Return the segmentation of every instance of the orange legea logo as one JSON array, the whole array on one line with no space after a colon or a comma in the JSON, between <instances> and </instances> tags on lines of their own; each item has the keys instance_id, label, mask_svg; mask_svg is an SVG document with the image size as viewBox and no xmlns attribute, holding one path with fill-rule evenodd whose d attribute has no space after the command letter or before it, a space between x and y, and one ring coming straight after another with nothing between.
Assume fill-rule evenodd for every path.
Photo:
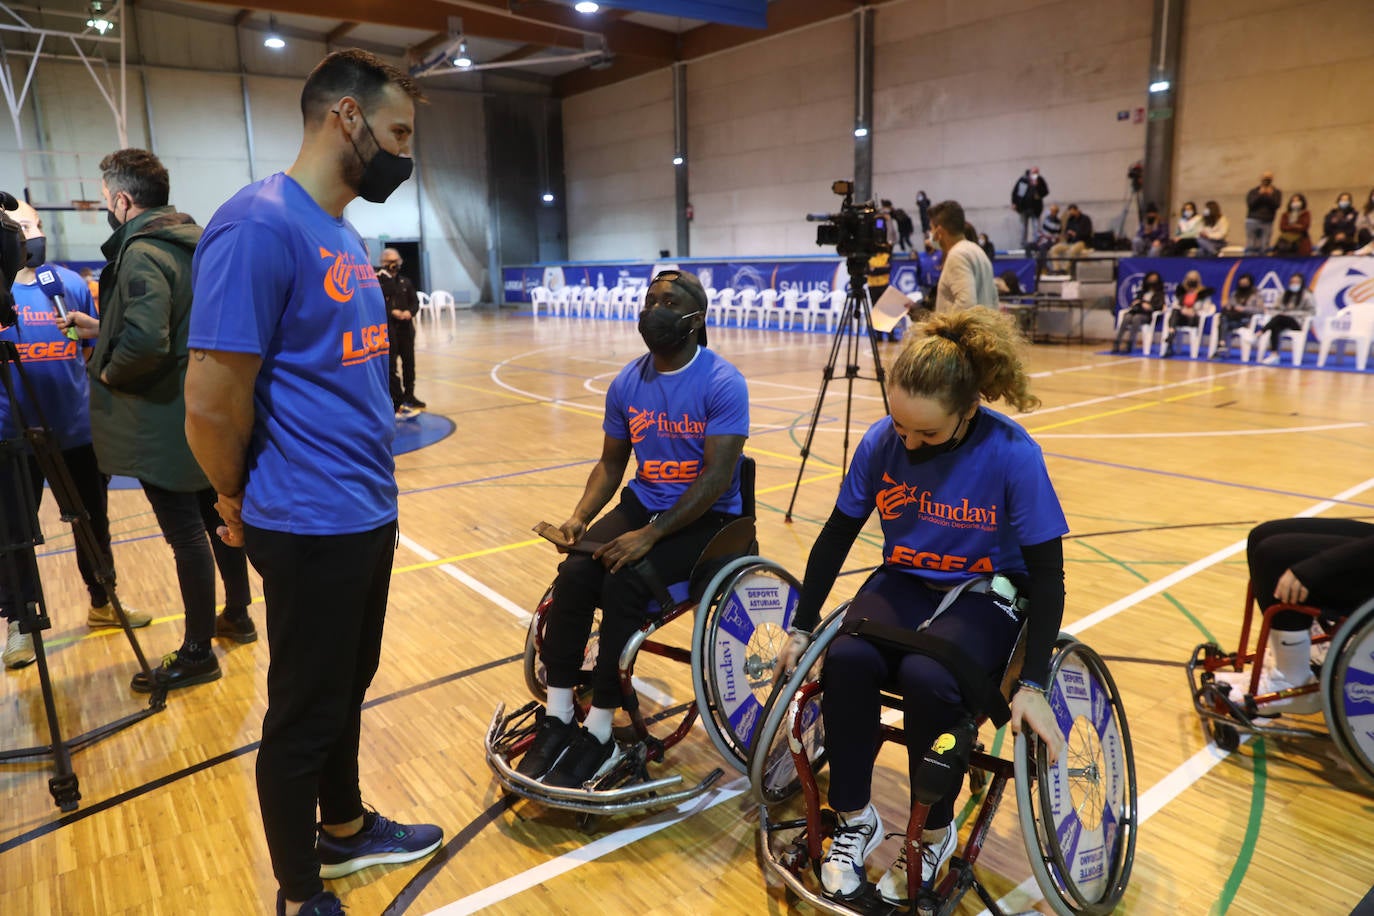
<instances>
[{"instance_id":1,"label":"orange legea logo","mask_svg":"<svg viewBox=\"0 0 1374 916\"><path fill-rule=\"evenodd\" d=\"M350 252L332 252L321 246L318 253L322 259L334 261L326 270L323 285L324 292L333 300L340 303L350 302L359 286L377 286L377 278L371 266L365 262L359 264Z\"/></svg>"}]
</instances>

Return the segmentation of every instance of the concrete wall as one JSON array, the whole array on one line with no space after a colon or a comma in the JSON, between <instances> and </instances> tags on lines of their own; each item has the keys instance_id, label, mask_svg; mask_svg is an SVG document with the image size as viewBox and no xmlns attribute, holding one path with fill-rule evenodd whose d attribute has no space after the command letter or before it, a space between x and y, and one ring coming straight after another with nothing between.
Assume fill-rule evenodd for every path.
<instances>
[{"instance_id":1,"label":"concrete wall","mask_svg":"<svg viewBox=\"0 0 1374 916\"><path fill-rule=\"evenodd\" d=\"M1174 213L1184 199L1216 199L1232 222L1231 242L1243 244L1244 196L1265 169L1273 170L1283 194L1304 193L1313 212L1313 240L1320 234L1320 222L1340 191L1351 191L1358 207L1367 201L1374 178L1369 151L1374 148L1374 83L1365 77L1374 65L1374 4L1366 0L1196 0L1185 11L1175 154Z\"/></svg>"}]
</instances>

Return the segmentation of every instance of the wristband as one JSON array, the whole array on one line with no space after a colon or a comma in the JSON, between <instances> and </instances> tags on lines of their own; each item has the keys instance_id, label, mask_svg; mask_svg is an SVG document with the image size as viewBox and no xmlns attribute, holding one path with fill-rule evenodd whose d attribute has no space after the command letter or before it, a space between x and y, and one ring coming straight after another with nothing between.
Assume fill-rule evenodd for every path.
<instances>
[{"instance_id":1,"label":"wristband","mask_svg":"<svg viewBox=\"0 0 1374 916\"><path fill-rule=\"evenodd\" d=\"M1047 688L1035 682L1024 679L1018 679L1016 683L1018 690L1023 689L1029 690L1037 693L1046 698L1048 693Z\"/></svg>"}]
</instances>

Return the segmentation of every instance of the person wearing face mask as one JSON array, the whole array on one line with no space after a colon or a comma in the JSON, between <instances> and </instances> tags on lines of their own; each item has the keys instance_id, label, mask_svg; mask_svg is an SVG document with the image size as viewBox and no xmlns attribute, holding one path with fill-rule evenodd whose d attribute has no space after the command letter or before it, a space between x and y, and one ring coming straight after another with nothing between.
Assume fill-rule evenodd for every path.
<instances>
[{"instance_id":1,"label":"person wearing face mask","mask_svg":"<svg viewBox=\"0 0 1374 916\"><path fill-rule=\"evenodd\" d=\"M938 282L935 309L943 311L980 305L996 308L999 304L991 260L979 245L967 237L968 224L962 206L954 200L939 202L931 210L932 230L931 239L942 250L944 257Z\"/></svg>"},{"instance_id":2,"label":"person wearing face mask","mask_svg":"<svg viewBox=\"0 0 1374 916\"><path fill-rule=\"evenodd\" d=\"M1199 230L1198 239L1198 255L1208 257L1217 257L1226 245L1229 232L1229 221L1222 213L1219 204L1213 200L1208 200L1204 206L1202 225Z\"/></svg>"},{"instance_id":3,"label":"person wearing face mask","mask_svg":"<svg viewBox=\"0 0 1374 916\"><path fill-rule=\"evenodd\" d=\"M1138 257L1159 257L1167 240L1167 228L1160 218L1157 206L1149 203L1146 208L1144 217L1132 242L1132 253Z\"/></svg>"},{"instance_id":4,"label":"person wearing face mask","mask_svg":"<svg viewBox=\"0 0 1374 916\"><path fill-rule=\"evenodd\" d=\"M88 362L92 433L101 472L137 479L174 557L186 625L181 646L164 656L155 676L171 690L219 680L222 673L212 645L217 637L248 644L258 637L247 609L251 598L246 559L241 550L221 543L213 534L223 521L215 509L215 491L187 445L183 381L189 360L188 334L192 300L191 264L202 230L191 218L169 205L170 175L155 155L145 150L124 149L106 156L100 165L107 219L114 232L101 248L108 261L100 276L100 320L74 311L67 316L83 335L97 338ZM216 616L216 566L225 586L225 612ZM130 685L137 692L151 692L153 683L140 671Z\"/></svg>"},{"instance_id":5,"label":"person wearing face mask","mask_svg":"<svg viewBox=\"0 0 1374 916\"><path fill-rule=\"evenodd\" d=\"M1272 366L1280 363L1280 348L1281 336L1284 331L1295 331L1301 329L1303 319L1314 314L1316 309L1315 298L1311 290L1307 288L1304 276L1300 273L1293 273L1290 277L1285 291L1278 304L1278 310L1257 333L1270 335L1269 351L1263 359L1263 364Z\"/></svg>"},{"instance_id":6,"label":"person wearing face mask","mask_svg":"<svg viewBox=\"0 0 1374 916\"><path fill-rule=\"evenodd\" d=\"M1093 225L1091 217L1080 209L1077 204L1072 203L1067 206L1062 240L1050 248L1049 253L1050 258L1078 258L1090 249L1093 235ZM1050 271L1057 274L1066 274L1069 269L1068 261L1060 260L1056 261L1052 260L1049 265Z\"/></svg>"},{"instance_id":7,"label":"person wearing face mask","mask_svg":"<svg viewBox=\"0 0 1374 916\"><path fill-rule=\"evenodd\" d=\"M1272 253L1276 255L1306 257L1311 255L1312 245L1309 233L1311 222L1311 217L1305 196L1299 193L1291 196L1287 209L1280 218L1279 236L1275 243Z\"/></svg>"},{"instance_id":8,"label":"person wearing face mask","mask_svg":"<svg viewBox=\"0 0 1374 916\"><path fill-rule=\"evenodd\" d=\"M390 391L397 420L412 418L427 405L414 396L415 374L414 360L415 327L414 320L419 308L418 294L409 278L400 273L403 261L397 249L388 248L383 251L378 278L388 309L388 335L390 346Z\"/></svg>"},{"instance_id":9,"label":"person wearing face mask","mask_svg":"<svg viewBox=\"0 0 1374 916\"><path fill-rule=\"evenodd\" d=\"M1246 243L1244 254L1248 256L1262 255L1266 251L1276 217L1281 206L1282 194L1274 183L1273 172L1265 171L1261 176L1260 183L1249 191L1246 198L1247 210L1245 223Z\"/></svg>"},{"instance_id":10,"label":"person wearing face mask","mask_svg":"<svg viewBox=\"0 0 1374 916\"><path fill-rule=\"evenodd\" d=\"M1338 197L1335 205L1325 217L1323 222L1324 238L1320 253L1326 256L1337 256L1347 254L1359 247L1357 243L1357 226L1358 214L1353 205L1353 197L1348 193L1341 193Z\"/></svg>"},{"instance_id":11,"label":"person wearing face mask","mask_svg":"<svg viewBox=\"0 0 1374 916\"><path fill-rule=\"evenodd\" d=\"M1359 209L1359 213L1356 220L1356 241L1358 246L1369 246L1374 240L1374 190L1372 190L1364 204Z\"/></svg>"},{"instance_id":12,"label":"person wearing face mask","mask_svg":"<svg viewBox=\"0 0 1374 916\"><path fill-rule=\"evenodd\" d=\"M1021 240L1023 247L1029 248L1036 236L1037 226L1044 204L1049 192L1047 183L1041 175L1037 167L1032 166L1015 183L1011 196L1011 206L1017 213L1021 222Z\"/></svg>"},{"instance_id":13,"label":"person wearing face mask","mask_svg":"<svg viewBox=\"0 0 1374 916\"><path fill-rule=\"evenodd\" d=\"M625 366L606 390L602 453L571 516L559 528L563 549L585 540L601 545L592 553L573 551L559 567L540 656L547 670L547 703L537 722L533 742L516 766L517 773L551 786L575 788L615 767L624 754L611 735L613 715L623 702L617 662L628 638L644 623L647 608L656 607L651 589L634 567L647 560L662 583L685 580L704 547L722 527L739 517L742 506L738 465L749 430L748 390L743 376L733 365L704 345L707 296L695 274L665 270L650 281L638 327L648 351ZM598 653L592 677L592 706L581 726L574 721L574 689L578 684L595 608L602 608ZM638 468L614 508L593 522L619 489L632 453Z\"/></svg>"},{"instance_id":14,"label":"person wearing face mask","mask_svg":"<svg viewBox=\"0 0 1374 916\"><path fill-rule=\"evenodd\" d=\"M1022 412L1038 406L1018 353L1020 340L1009 315L978 308L937 313L913 329L887 376L890 414L872 425L857 448L834 509L810 552L792 630L774 673L784 678L807 648L825 602L855 540L876 508L883 533L883 563L858 590L845 616L927 633L961 649L969 665L993 677L1002 670L1026 618L1026 653L1010 711L1013 731L1029 728L1047 742L1050 759L1057 759L1064 744L1044 694L1049 659L1064 611L1063 537L1069 530L1039 447L1022 426L983 403L1003 399ZM828 799L840 822L820 868L826 894L848 900L863 892L868 880L864 863L885 836L871 796L882 686L895 681L901 688L910 769L914 773L933 740L968 715L959 682L942 663L923 655L884 650L853 635L838 636L824 660L823 715L830 775ZM952 825L955 792L933 805L925 825L922 881L934 880L957 847L957 832ZM906 903L907 863L900 857L878 883L878 894L893 904Z\"/></svg>"},{"instance_id":15,"label":"person wearing face mask","mask_svg":"<svg viewBox=\"0 0 1374 916\"><path fill-rule=\"evenodd\" d=\"M1131 304L1121 319L1111 352L1115 354L1130 354L1135 350L1137 339L1141 328L1153 320L1153 316L1163 310L1167 304L1163 282L1159 274L1153 270L1145 275Z\"/></svg>"},{"instance_id":16,"label":"person wearing face mask","mask_svg":"<svg viewBox=\"0 0 1374 916\"><path fill-rule=\"evenodd\" d=\"M186 381L187 438L219 495L225 542L242 545L263 580L270 652L265 713L257 762L258 801L277 885L277 916L341 916L342 902L321 883L373 865L413 861L438 850L444 831L432 824L400 824L364 806L359 780L360 706L379 665L397 531L398 495L392 450L396 422L388 392L389 356L386 302L361 237L342 213L356 197L381 204L409 177L418 87L407 75L368 52L350 48L327 55L307 77L300 97L305 136L291 168L249 185L220 207L208 225L194 264L195 305L190 336L193 357Z\"/></svg>"},{"instance_id":17,"label":"person wearing face mask","mask_svg":"<svg viewBox=\"0 0 1374 916\"><path fill-rule=\"evenodd\" d=\"M15 301L15 324L0 329L0 339L15 342L34 398L30 401L28 388L16 385L15 394L21 416L30 423L45 421L87 513L97 545L108 562L111 557L106 487L109 479L100 471L92 441L85 356L90 344L80 345L59 327L54 301L39 286L35 270L46 262L46 242L39 214L22 200L12 215L25 235L27 259L10 289ZM32 635L19 632L18 613L21 605L36 600L36 587L23 563L19 565L20 582L8 581L9 564L0 563L0 615L8 621L3 662L8 669L20 668L35 661ZM94 629L120 626L107 593L83 551L76 552L77 567L91 598L86 624ZM87 287L78 275L58 265L50 265L62 287L65 309L93 316L96 312ZM11 415L9 399L0 388L0 439L11 440L22 436L18 417ZM26 462L31 491L40 506L45 494L44 475L35 457L30 453ZM25 523L18 504L0 504L9 531L23 530ZM151 616L124 606L131 627L148 626ZM8 465L0 467L0 493L16 493L16 481L4 479Z\"/></svg>"},{"instance_id":18,"label":"person wearing face mask","mask_svg":"<svg viewBox=\"0 0 1374 916\"><path fill-rule=\"evenodd\" d=\"M1177 307L1170 311L1168 315L1169 324L1165 334L1165 339L1162 355L1168 357L1173 355L1173 342L1177 327L1184 326L1196 328L1200 322L1200 310L1204 303L1214 296L1213 288L1203 286L1199 272L1191 269L1176 288L1174 298Z\"/></svg>"},{"instance_id":19,"label":"person wearing face mask","mask_svg":"<svg viewBox=\"0 0 1374 916\"><path fill-rule=\"evenodd\" d=\"M1238 279L1229 299L1223 304L1219 311L1220 328L1219 333L1219 343L1214 358L1225 359L1229 352L1229 342L1231 334L1244 327L1253 317L1262 313L1263 303L1259 295L1253 276L1249 273L1244 273Z\"/></svg>"},{"instance_id":20,"label":"person wearing face mask","mask_svg":"<svg viewBox=\"0 0 1374 916\"><path fill-rule=\"evenodd\" d=\"M1181 256L1194 254L1197 248L1197 238L1202 226L1202 218L1193 201L1186 201L1181 208L1175 231L1171 240L1169 254Z\"/></svg>"}]
</instances>

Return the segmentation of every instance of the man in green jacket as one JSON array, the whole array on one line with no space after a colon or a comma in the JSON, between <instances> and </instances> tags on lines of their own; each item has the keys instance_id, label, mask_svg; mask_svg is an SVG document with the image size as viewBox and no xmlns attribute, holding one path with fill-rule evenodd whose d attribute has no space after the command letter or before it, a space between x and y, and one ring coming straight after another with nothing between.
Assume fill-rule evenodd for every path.
<instances>
[{"instance_id":1,"label":"man in green jacket","mask_svg":"<svg viewBox=\"0 0 1374 916\"><path fill-rule=\"evenodd\" d=\"M191 260L203 229L169 204L169 175L156 156L144 150L126 149L110 154L101 163L102 191L113 233L101 248L108 262L99 279L101 319L68 313L84 336L97 338L90 360L92 436L100 468L105 474L130 476L139 480L173 554L185 611L185 637L180 648L166 656L155 675L173 689L218 679L222 672L210 645L217 635L245 644L258 638L247 608L251 598L244 551L226 545L214 534L222 522L214 507L215 494L186 443L183 386L188 358L187 339L192 298ZM226 595L225 613L215 616L215 565L223 578ZM134 677L132 689L145 693L153 687L141 672Z\"/></svg>"}]
</instances>

